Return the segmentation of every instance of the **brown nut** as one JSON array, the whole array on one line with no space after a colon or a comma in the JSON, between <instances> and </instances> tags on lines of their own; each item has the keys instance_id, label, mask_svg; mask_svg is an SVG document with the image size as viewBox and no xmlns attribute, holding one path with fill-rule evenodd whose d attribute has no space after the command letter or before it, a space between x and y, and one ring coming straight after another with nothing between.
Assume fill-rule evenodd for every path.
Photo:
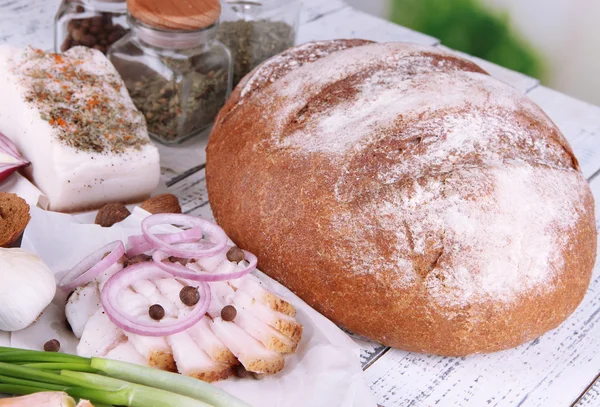
<instances>
[{"instance_id":1,"label":"brown nut","mask_svg":"<svg viewBox=\"0 0 600 407\"><path fill-rule=\"evenodd\" d=\"M148 199L141 204L141 208L153 214L166 213L183 213L177 197L171 194L161 194Z\"/></svg>"},{"instance_id":2,"label":"brown nut","mask_svg":"<svg viewBox=\"0 0 600 407\"><path fill-rule=\"evenodd\" d=\"M100 210L99 210L95 220L95 223L103 227L110 227L116 223L120 222L126 218L131 214L125 205L118 203L105 204Z\"/></svg>"}]
</instances>

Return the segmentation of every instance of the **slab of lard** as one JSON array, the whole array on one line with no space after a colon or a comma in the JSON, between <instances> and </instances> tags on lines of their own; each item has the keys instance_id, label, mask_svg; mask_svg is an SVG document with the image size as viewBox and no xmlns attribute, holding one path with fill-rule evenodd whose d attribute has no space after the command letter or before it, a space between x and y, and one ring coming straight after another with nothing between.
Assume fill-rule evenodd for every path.
<instances>
[{"instance_id":1,"label":"slab of lard","mask_svg":"<svg viewBox=\"0 0 600 407\"><path fill-rule=\"evenodd\" d=\"M146 198L157 187L160 171L158 151L149 139L144 118L136 109L118 73L105 56L98 51L83 47L75 47L63 54L53 54L34 49L0 45L0 131L13 141L21 152L32 164L25 173L49 199L51 210L68 212L98 208L107 202L135 202Z\"/></svg>"}]
</instances>

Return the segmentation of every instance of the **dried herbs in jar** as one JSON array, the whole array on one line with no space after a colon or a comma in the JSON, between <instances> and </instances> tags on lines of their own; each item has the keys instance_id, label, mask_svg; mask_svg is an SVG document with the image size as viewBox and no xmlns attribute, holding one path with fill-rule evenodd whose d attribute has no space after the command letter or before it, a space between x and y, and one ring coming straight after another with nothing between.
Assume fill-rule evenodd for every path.
<instances>
[{"instance_id":1,"label":"dried herbs in jar","mask_svg":"<svg viewBox=\"0 0 600 407\"><path fill-rule=\"evenodd\" d=\"M233 82L234 86L248 73L265 60L293 46L295 38L295 31L293 27L284 21L272 21L264 19L263 20L251 21L240 20L234 21L223 21L218 28L217 39L223 43L230 49L234 64Z\"/></svg>"},{"instance_id":2,"label":"dried herbs in jar","mask_svg":"<svg viewBox=\"0 0 600 407\"><path fill-rule=\"evenodd\" d=\"M200 134L210 126L231 92L231 76L232 66L230 53L224 45L216 40L216 25L220 11L219 0L188 0L187 4L192 7L182 11L174 2L163 2L157 5L156 0L128 0L131 32L122 40L112 46L109 52L109 58L122 77L135 104L145 117L150 135L155 139L166 144L176 143Z\"/></svg>"},{"instance_id":3,"label":"dried herbs in jar","mask_svg":"<svg viewBox=\"0 0 600 407\"><path fill-rule=\"evenodd\" d=\"M205 73L195 72L190 73L180 80L167 80L158 75L142 77L131 85L128 85L130 95L136 106L144 115L146 119L149 133L155 138L166 143L171 143L179 141L209 127L226 100L228 87L228 72L224 70L217 70Z\"/></svg>"},{"instance_id":4,"label":"dried herbs in jar","mask_svg":"<svg viewBox=\"0 0 600 407\"><path fill-rule=\"evenodd\" d=\"M222 16L217 38L230 49L234 63L234 86L249 72L264 61L275 55L284 51L294 45L301 7L301 0L221 0L222 10Z\"/></svg>"}]
</instances>

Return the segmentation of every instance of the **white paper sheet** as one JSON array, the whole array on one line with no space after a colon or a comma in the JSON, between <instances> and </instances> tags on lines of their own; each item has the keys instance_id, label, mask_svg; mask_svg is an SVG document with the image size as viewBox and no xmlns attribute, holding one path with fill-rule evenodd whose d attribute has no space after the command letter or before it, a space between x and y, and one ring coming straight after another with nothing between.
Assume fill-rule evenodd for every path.
<instances>
[{"instance_id":1,"label":"white paper sheet","mask_svg":"<svg viewBox=\"0 0 600 407\"><path fill-rule=\"evenodd\" d=\"M254 273L267 283L270 289L297 307L297 320L304 325L304 334L296 353L287 357L285 368L277 375L265 377L261 380L232 378L215 384L256 407L375 407L375 402L364 380L359 357L360 349L344 332L284 287L260 272ZM137 208L128 219L110 228L102 228L96 225L79 223L82 218L44 211L32 206L32 219L25 233L22 248L38 254L59 277L82 258L105 244L118 239L124 240L127 236L140 233L140 222L147 213ZM65 329L64 298L56 298L52 305L46 310L38 322L27 328L11 335L11 346L34 349L39 349L46 340L56 338L60 340L63 350L74 352L77 340Z\"/></svg>"},{"instance_id":2,"label":"white paper sheet","mask_svg":"<svg viewBox=\"0 0 600 407\"><path fill-rule=\"evenodd\" d=\"M31 206L38 206L44 209L48 208L49 201L45 195L41 193L39 189L35 186L26 178L18 172L16 172L4 181L0 183L0 192L10 192L16 194L22 198Z\"/></svg>"}]
</instances>

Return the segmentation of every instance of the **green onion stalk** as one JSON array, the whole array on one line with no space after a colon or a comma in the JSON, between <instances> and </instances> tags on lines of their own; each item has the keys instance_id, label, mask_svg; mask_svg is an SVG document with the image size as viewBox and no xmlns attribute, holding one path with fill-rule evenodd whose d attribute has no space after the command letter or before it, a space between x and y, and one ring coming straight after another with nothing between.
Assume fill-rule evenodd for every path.
<instances>
[{"instance_id":1,"label":"green onion stalk","mask_svg":"<svg viewBox=\"0 0 600 407\"><path fill-rule=\"evenodd\" d=\"M71 355L0 347L0 393L5 393L22 395L48 391L62 391L77 399L87 399L96 404L138 407L252 407L246 403L210 384L193 378L152 368L119 361L100 358L87 358Z\"/></svg>"}]
</instances>

